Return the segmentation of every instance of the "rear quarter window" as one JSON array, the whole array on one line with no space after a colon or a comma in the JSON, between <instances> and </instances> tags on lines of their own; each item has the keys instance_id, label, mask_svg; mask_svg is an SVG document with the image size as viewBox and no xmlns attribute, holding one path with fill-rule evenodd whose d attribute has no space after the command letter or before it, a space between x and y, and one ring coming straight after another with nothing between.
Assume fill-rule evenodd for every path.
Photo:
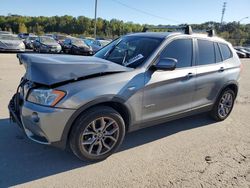
<instances>
[{"instance_id":1,"label":"rear quarter window","mask_svg":"<svg viewBox=\"0 0 250 188\"><path fill-rule=\"evenodd\" d=\"M220 49L222 54L223 60L224 60L228 59L232 57L232 53L230 49L227 44L225 44L219 43Z\"/></svg>"}]
</instances>

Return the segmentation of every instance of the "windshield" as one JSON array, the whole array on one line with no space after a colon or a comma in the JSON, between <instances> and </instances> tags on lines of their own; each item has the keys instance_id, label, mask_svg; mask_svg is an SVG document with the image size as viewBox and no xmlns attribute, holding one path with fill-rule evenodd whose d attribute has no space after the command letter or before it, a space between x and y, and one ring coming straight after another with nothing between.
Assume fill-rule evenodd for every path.
<instances>
[{"instance_id":1,"label":"windshield","mask_svg":"<svg viewBox=\"0 0 250 188\"><path fill-rule=\"evenodd\" d=\"M84 39L84 42L89 46L93 45L93 40L88 39Z\"/></svg>"},{"instance_id":2,"label":"windshield","mask_svg":"<svg viewBox=\"0 0 250 188\"><path fill-rule=\"evenodd\" d=\"M99 40L99 41L101 45L101 46L105 46L110 43L110 41L104 40Z\"/></svg>"},{"instance_id":3,"label":"windshield","mask_svg":"<svg viewBox=\"0 0 250 188\"><path fill-rule=\"evenodd\" d=\"M57 40L65 40L67 37L63 35L58 35L57 38Z\"/></svg>"},{"instance_id":4,"label":"windshield","mask_svg":"<svg viewBox=\"0 0 250 188\"><path fill-rule=\"evenodd\" d=\"M86 45L83 40L79 39L73 39L71 40L73 45L80 46L86 46Z\"/></svg>"},{"instance_id":5,"label":"windshield","mask_svg":"<svg viewBox=\"0 0 250 188\"><path fill-rule=\"evenodd\" d=\"M37 38L35 37L30 37L27 39L31 40L35 40Z\"/></svg>"},{"instance_id":6,"label":"windshield","mask_svg":"<svg viewBox=\"0 0 250 188\"><path fill-rule=\"evenodd\" d=\"M40 39L42 43L55 43L55 40L53 38L47 37L41 37Z\"/></svg>"},{"instance_id":7,"label":"windshield","mask_svg":"<svg viewBox=\"0 0 250 188\"><path fill-rule=\"evenodd\" d=\"M12 35L0 35L0 39L5 40L18 40L20 39L16 36Z\"/></svg>"},{"instance_id":8,"label":"windshield","mask_svg":"<svg viewBox=\"0 0 250 188\"><path fill-rule=\"evenodd\" d=\"M103 48L95 54L95 56L100 58L105 59L124 66L135 68L139 66L144 63L147 58L151 55L160 44L162 41L162 39L158 38L143 37L127 36L115 40L108 45Z\"/></svg>"}]
</instances>

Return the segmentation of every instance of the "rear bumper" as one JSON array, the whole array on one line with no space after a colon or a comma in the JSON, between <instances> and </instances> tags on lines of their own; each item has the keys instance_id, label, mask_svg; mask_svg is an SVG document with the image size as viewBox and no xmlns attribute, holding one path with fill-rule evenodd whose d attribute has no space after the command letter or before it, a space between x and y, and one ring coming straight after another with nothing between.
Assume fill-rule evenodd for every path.
<instances>
[{"instance_id":1,"label":"rear bumper","mask_svg":"<svg viewBox=\"0 0 250 188\"><path fill-rule=\"evenodd\" d=\"M62 135L67 122L71 116L76 110L53 108L47 107L35 104L25 101L21 106L16 104L15 100L16 96L14 96L9 104L9 110L11 118L13 119L24 132L27 137L32 140L40 144L53 145L61 148L65 148L65 141L62 140Z\"/></svg>"}]
</instances>

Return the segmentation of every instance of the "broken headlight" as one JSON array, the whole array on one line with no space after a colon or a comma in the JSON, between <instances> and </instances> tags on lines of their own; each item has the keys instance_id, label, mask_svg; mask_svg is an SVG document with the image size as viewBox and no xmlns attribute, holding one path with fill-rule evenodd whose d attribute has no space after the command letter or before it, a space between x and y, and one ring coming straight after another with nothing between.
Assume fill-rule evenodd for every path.
<instances>
[{"instance_id":1,"label":"broken headlight","mask_svg":"<svg viewBox=\"0 0 250 188\"><path fill-rule=\"evenodd\" d=\"M32 89L29 94L27 100L30 102L42 105L49 106L54 106L67 94L63 91L52 89Z\"/></svg>"}]
</instances>

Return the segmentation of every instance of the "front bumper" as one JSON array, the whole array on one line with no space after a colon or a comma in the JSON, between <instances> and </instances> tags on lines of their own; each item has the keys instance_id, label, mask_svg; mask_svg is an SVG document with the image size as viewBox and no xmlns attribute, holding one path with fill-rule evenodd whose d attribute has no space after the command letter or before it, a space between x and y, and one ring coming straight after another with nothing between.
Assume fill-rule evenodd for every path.
<instances>
[{"instance_id":1,"label":"front bumper","mask_svg":"<svg viewBox=\"0 0 250 188\"><path fill-rule=\"evenodd\" d=\"M11 48L0 48L0 51L3 52L25 52L25 49L17 48L19 49Z\"/></svg>"},{"instance_id":2,"label":"front bumper","mask_svg":"<svg viewBox=\"0 0 250 188\"><path fill-rule=\"evenodd\" d=\"M79 55L83 55L92 56L94 54L93 51L89 51L85 49L75 49L77 48L73 49L73 53Z\"/></svg>"},{"instance_id":3,"label":"front bumper","mask_svg":"<svg viewBox=\"0 0 250 188\"><path fill-rule=\"evenodd\" d=\"M46 48L40 48L40 51L44 53L60 53L61 52L61 48L48 47Z\"/></svg>"},{"instance_id":4,"label":"front bumper","mask_svg":"<svg viewBox=\"0 0 250 188\"><path fill-rule=\"evenodd\" d=\"M22 129L28 138L38 143L42 144L53 145L63 147L60 143L65 143L62 139L62 135L67 122L72 115L76 111L69 109L63 109L48 107L43 106L24 101L22 105L18 104L18 100L19 94L15 94L9 104L9 110L11 119L19 125Z\"/></svg>"}]
</instances>

